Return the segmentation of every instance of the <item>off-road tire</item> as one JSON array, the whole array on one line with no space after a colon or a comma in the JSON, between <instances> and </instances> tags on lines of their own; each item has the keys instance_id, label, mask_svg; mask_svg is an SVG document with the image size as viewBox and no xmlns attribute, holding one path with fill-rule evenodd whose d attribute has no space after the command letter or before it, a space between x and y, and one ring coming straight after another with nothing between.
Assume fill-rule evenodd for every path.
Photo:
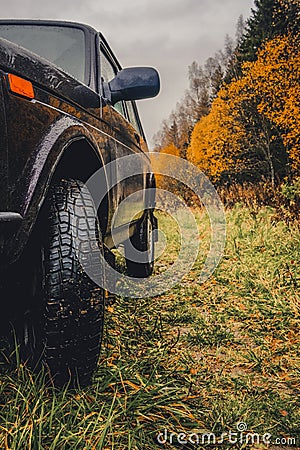
<instances>
[{"instance_id":1,"label":"off-road tire","mask_svg":"<svg viewBox=\"0 0 300 450\"><path fill-rule=\"evenodd\" d=\"M35 310L30 312L25 338L21 347L23 356L31 365L38 367L40 363L45 367L55 385L60 386L68 383L72 386L85 386L89 384L96 368L100 350L104 318L104 291L93 280L103 280L103 275L99 257L103 252L100 229L92 197L82 182L73 180L62 180L51 188L47 199L45 220L41 226L40 269L37 278L41 280L39 302L35 301ZM78 245L85 262L78 258ZM84 272L87 267L92 279Z\"/></svg>"}]
</instances>

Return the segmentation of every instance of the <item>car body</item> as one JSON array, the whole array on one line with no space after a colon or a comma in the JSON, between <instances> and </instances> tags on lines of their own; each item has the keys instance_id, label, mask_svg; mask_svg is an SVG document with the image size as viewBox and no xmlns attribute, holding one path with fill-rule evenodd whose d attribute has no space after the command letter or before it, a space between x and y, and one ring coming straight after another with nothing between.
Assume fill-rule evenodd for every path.
<instances>
[{"instance_id":1,"label":"car body","mask_svg":"<svg viewBox=\"0 0 300 450\"><path fill-rule=\"evenodd\" d=\"M125 241L127 235L134 236L147 213L153 228L156 224L153 212L155 200L151 189L151 197L147 196L147 189L156 187L148 156L148 150L136 105L134 100L155 96L159 90L159 78L155 69L145 68L122 69L102 34L87 25L69 22L25 20L0 20L0 132L2 137L0 151L0 252L1 284L10 290L12 278L18 286L31 263L29 255L36 236L42 233L44 229L39 222L52 185L62 179L77 180L84 183L99 169L103 168L102 189L106 191L98 216L104 246L109 250ZM118 165L112 163L130 155L136 155L139 166L136 175L110 186L109 181L113 175L106 170L118 171ZM119 216L115 214L119 205L134 192L142 194L134 196L135 214L125 208ZM7 303L15 311L18 307L15 300ZM118 180L118 173L113 173L114 177Z\"/></svg>"},{"instance_id":2,"label":"car body","mask_svg":"<svg viewBox=\"0 0 300 450\"><path fill-rule=\"evenodd\" d=\"M86 57L83 82L67 74L58 67L19 47L2 40L0 50L1 90L0 95L1 133L3 137L1 146L0 189L1 208L0 223L5 232L1 242L2 261L6 264L13 262L19 257L27 242L52 179L59 173L79 178L84 181L98 168L105 165L114 159L133 153L138 153L145 158L145 167L149 166L145 138L134 101L122 101L115 107L105 100L103 83L108 82L107 73L101 75L101 61L105 59L105 67L110 65L111 75L120 71L121 67L111 51L104 37L89 26L66 22L40 21L1 21L0 22L0 35L3 26L76 28L85 35L85 53ZM126 189L132 192L132 185L123 183L110 193L108 200L110 204L107 209L108 217L102 219L106 243L109 244L111 222L116 206L126 195ZM7 73L12 73L32 82L34 90L34 100L10 92L7 82ZM144 180L136 180L137 188L153 186L153 177L149 171L145 170L146 175ZM14 232L9 239L10 230Z\"/></svg>"}]
</instances>

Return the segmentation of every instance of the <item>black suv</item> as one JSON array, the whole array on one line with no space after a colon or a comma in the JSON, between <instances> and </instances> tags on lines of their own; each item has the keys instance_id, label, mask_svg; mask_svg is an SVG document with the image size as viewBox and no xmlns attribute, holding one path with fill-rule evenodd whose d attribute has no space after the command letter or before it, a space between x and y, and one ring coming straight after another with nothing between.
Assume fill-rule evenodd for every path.
<instances>
[{"instance_id":1,"label":"black suv","mask_svg":"<svg viewBox=\"0 0 300 450\"><path fill-rule=\"evenodd\" d=\"M122 69L103 36L91 27L75 23L51 21L1 20L0 25L0 238L0 277L3 327L12 320L19 340L21 357L34 367L45 366L57 385L69 383L89 384L98 359L103 326L105 289L88 276L76 250L78 242L86 255L86 262L92 270L99 270L99 252L113 265L111 250L120 244L124 245L128 272L135 277L148 277L153 269L153 233L156 223L153 213L155 180L149 162L148 151L136 106L135 100L155 96L159 91L159 78L155 69L142 67ZM134 154L139 166L136 175L118 180L119 172L123 159ZM142 195L133 196L136 200L114 220L116 211L123 200L140 191ZM92 190L87 188L87 182L99 169L102 175ZM148 257L139 261L129 257L132 246ZM118 183L109 183L113 177ZM101 204L96 203L100 194Z\"/></svg>"}]
</instances>

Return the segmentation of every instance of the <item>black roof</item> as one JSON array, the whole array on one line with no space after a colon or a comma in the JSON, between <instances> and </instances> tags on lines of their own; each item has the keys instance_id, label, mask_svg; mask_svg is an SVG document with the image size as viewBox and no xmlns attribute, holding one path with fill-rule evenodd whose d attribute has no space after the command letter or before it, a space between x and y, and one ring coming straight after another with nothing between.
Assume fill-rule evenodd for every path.
<instances>
[{"instance_id":1,"label":"black roof","mask_svg":"<svg viewBox=\"0 0 300 450\"><path fill-rule=\"evenodd\" d=\"M80 28L84 30L88 31L93 34L97 34L99 32L89 25L77 22L59 20L55 20L33 19L0 19L0 24L16 24L37 25L41 25L73 27Z\"/></svg>"}]
</instances>

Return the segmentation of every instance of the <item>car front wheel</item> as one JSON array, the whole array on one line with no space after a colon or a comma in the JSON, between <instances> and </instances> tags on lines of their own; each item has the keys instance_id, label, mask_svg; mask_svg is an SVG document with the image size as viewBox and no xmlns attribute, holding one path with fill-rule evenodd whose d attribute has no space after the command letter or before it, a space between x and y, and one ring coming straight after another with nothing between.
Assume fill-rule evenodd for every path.
<instances>
[{"instance_id":1,"label":"car front wheel","mask_svg":"<svg viewBox=\"0 0 300 450\"><path fill-rule=\"evenodd\" d=\"M93 274L93 279L102 280L100 257L103 252L99 223L91 195L82 182L74 180L62 180L51 188L47 199L45 219L40 228L39 264L35 274L35 298L34 305L25 313L21 345L21 356L32 366L37 367L41 364L45 366L55 385L61 386L67 384L83 386L88 385L96 368L100 350L104 318L104 290L88 277L85 271L86 266ZM78 247L82 258L78 259Z\"/></svg>"}]
</instances>

